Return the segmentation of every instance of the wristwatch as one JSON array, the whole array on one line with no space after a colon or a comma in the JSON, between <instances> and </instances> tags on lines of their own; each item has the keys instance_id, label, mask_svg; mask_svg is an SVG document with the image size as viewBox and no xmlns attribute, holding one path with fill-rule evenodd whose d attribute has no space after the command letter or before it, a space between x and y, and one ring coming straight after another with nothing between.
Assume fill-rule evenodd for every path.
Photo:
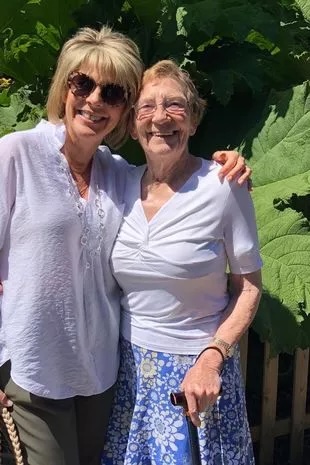
<instances>
[{"instance_id":1,"label":"wristwatch","mask_svg":"<svg viewBox=\"0 0 310 465\"><path fill-rule=\"evenodd\" d=\"M215 337L214 337L209 344L208 347L213 347L213 346L218 348L221 350L224 360L225 360L233 356L235 348L235 344L231 345L225 341L219 338Z\"/></svg>"}]
</instances>

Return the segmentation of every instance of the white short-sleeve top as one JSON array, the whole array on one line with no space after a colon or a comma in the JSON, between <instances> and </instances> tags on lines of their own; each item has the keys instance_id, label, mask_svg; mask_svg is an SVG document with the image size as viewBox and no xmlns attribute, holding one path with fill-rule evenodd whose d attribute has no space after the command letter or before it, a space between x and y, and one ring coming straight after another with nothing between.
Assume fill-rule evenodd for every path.
<instances>
[{"instance_id":1,"label":"white short-sleeve top","mask_svg":"<svg viewBox=\"0 0 310 465\"><path fill-rule=\"evenodd\" d=\"M221 181L218 176L219 166L214 162L202 160L201 168L192 175L178 192L166 202L149 222L145 217L140 198L141 178L145 170L145 166L137 168L127 176L126 203L124 218L112 254L113 272L123 291L121 321L121 332L125 338L142 347L152 350L183 354L194 354L199 352L216 332L222 312L229 300L227 289L227 266L234 274L244 274L258 270L261 266L253 205L247 187L241 187L235 182Z\"/></svg>"},{"instance_id":2,"label":"white short-sleeve top","mask_svg":"<svg viewBox=\"0 0 310 465\"><path fill-rule=\"evenodd\" d=\"M64 125L54 125L43 120L37 127L31 130L9 134L0 140L0 275L4 288L1 308L0 365L10 358L12 365L11 375L16 384L37 395L57 399L78 395L87 396L102 392L115 383L118 367L119 309L119 290L109 267L109 257L123 214L123 197L128 164L118 156L113 156L106 146L99 147L93 160L88 201L81 199L71 176L67 162L61 151L65 137Z\"/></svg>"}]
</instances>

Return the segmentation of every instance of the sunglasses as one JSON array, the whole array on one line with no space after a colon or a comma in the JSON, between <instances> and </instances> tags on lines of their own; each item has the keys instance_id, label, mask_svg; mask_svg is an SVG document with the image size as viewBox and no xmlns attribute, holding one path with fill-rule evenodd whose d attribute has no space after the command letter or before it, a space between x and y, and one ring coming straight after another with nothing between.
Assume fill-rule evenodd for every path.
<instances>
[{"instance_id":1,"label":"sunglasses","mask_svg":"<svg viewBox=\"0 0 310 465\"><path fill-rule=\"evenodd\" d=\"M128 94L123 87L117 84L109 83L102 85L98 84L95 80L86 74L78 72L73 72L69 77L67 82L69 88L75 97L80 97L85 98L89 96L96 88L98 85L100 88L100 95L103 102L111 106L120 106L126 102L128 98Z\"/></svg>"}]
</instances>

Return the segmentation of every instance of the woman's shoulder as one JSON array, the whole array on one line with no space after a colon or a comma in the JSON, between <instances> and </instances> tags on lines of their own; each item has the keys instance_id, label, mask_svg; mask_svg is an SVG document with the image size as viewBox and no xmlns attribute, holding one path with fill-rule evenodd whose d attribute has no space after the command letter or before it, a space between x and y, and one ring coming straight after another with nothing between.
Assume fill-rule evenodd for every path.
<instances>
[{"instance_id":1,"label":"woman's shoulder","mask_svg":"<svg viewBox=\"0 0 310 465\"><path fill-rule=\"evenodd\" d=\"M1 165L12 162L14 163L20 160L24 160L28 159L28 154L30 156L34 156L36 150L38 138L36 134L36 129L27 129L29 130L18 131L7 134L0 138L0 161Z\"/></svg>"},{"instance_id":2,"label":"woman's shoulder","mask_svg":"<svg viewBox=\"0 0 310 465\"><path fill-rule=\"evenodd\" d=\"M237 199L247 198L251 195L248 191L246 183L242 185L238 185L238 177L229 181L224 177L220 177L219 174L222 165L212 160L204 160L203 158L199 178L199 190L203 192L204 198L211 199L215 202L220 204L223 208L230 200L233 202Z\"/></svg>"},{"instance_id":3,"label":"woman's shoulder","mask_svg":"<svg viewBox=\"0 0 310 465\"><path fill-rule=\"evenodd\" d=\"M245 187L246 189L246 184L241 186L238 183L238 176L233 179L234 180L228 181L225 176L224 178L218 175L223 165L213 160L202 159L202 164L201 168L202 172L202 176L206 181L208 183L212 182L220 188L224 189L228 191L234 190L241 187Z\"/></svg>"},{"instance_id":4,"label":"woman's shoulder","mask_svg":"<svg viewBox=\"0 0 310 465\"><path fill-rule=\"evenodd\" d=\"M202 163L201 165L202 169L204 168L207 173L211 173L215 174L218 173L221 167L221 165L217 162L211 159L208 159L200 157Z\"/></svg>"},{"instance_id":5,"label":"woman's shoulder","mask_svg":"<svg viewBox=\"0 0 310 465\"><path fill-rule=\"evenodd\" d=\"M198 173L199 176L202 184L210 187L211 183L213 187L217 187L220 188L224 186L223 180L219 177L219 172L221 168L221 165L215 161L201 158L201 167Z\"/></svg>"},{"instance_id":6,"label":"woman's shoulder","mask_svg":"<svg viewBox=\"0 0 310 465\"><path fill-rule=\"evenodd\" d=\"M121 155L112 153L108 146L102 145L97 149L94 161L96 165L96 176L99 183L103 185L105 190L112 192L117 191L119 199L123 199L125 189L128 175L132 169L132 167Z\"/></svg>"},{"instance_id":7,"label":"woman's shoulder","mask_svg":"<svg viewBox=\"0 0 310 465\"><path fill-rule=\"evenodd\" d=\"M111 168L117 170L119 169L124 170L128 170L130 167L129 163L119 154L113 153L112 152L108 146L104 145L100 145L97 150L97 154L96 154L99 161L101 163L105 165L110 165Z\"/></svg>"},{"instance_id":8,"label":"woman's shoulder","mask_svg":"<svg viewBox=\"0 0 310 465\"><path fill-rule=\"evenodd\" d=\"M0 152L1 156L5 149L9 149L10 152L14 151L14 149L18 150L18 148L27 148L28 145L41 139L42 132L46 132L46 128L45 124L49 125L51 124L46 121L41 120L35 127L23 130L12 132L1 137L0 140Z\"/></svg>"}]
</instances>

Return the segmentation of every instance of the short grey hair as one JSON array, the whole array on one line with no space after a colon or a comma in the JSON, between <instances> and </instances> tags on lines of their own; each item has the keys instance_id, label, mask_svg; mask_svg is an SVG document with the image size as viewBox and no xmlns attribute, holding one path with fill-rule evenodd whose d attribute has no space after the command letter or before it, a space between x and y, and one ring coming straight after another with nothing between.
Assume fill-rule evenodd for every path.
<instances>
[{"instance_id":1,"label":"short grey hair","mask_svg":"<svg viewBox=\"0 0 310 465\"><path fill-rule=\"evenodd\" d=\"M195 126L199 125L203 117L206 106L206 101L200 97L198 92L188 72L178 66L178 64L172 60L161 60L156 63L145 71L142 80L142 88L148 82L158 78L171 78L178 82L183 87L185 96L189 105L191 119Z\"/></svg>"}]
</instances>

